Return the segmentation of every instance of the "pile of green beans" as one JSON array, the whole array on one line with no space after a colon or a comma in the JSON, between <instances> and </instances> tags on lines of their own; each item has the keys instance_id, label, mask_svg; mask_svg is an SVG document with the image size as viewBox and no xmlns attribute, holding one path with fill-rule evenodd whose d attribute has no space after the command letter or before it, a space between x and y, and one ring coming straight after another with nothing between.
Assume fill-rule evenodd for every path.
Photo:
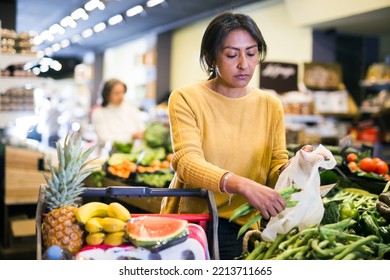
<instances>
[{"instance_id":1,"label":"pile of green beans","mask_svg":"<svg viewBox=\"0 0 390 280\"><path fill-rule=\"evenodd\" d=\"M357 222L351 219L347 219L336 223L307 228L299 232L296 227L285 234L278 234L276 238L273 242L267 242L263 240L256 240L254 249L250 252L246 253L242 258L246 260L308 260L312 259L329 260L373 259L383 259L383 253L390 249L390 245L382 244L377 236L373 235L365 236L356 235L350 228ZM382 247L385 246L387 250Z\"/></svg>"}]
</instances>

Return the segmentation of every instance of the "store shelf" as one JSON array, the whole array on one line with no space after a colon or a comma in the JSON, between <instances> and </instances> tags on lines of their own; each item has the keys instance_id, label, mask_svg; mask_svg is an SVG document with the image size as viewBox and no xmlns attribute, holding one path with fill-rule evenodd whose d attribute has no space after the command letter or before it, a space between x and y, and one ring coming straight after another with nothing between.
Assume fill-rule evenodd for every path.
<instances>
[{"instance_id":1,"label":"store shelf","mask_svg":"<svg viewBox=\"0 0 390 280\"><path fill-rule=\"evenodd\" d=\"M20 87L32 88L35 87L40 86L45 80L44 78L34 77L5 77L0 76L0 93L7 91L8 89Z\"/></svg>"},{"instance_id":2,"label":"store shelf","mask_svg":"<svg viewBox=\"0 0 390 280\"><path fill-rule=\"evenodd\" d=\"M11 124L18 118L28 117L31 116L35 116L35 112L31 111L6 111L0 111L0 128L6 128Z\"/></svg>"},{"instance_id":3,"label":"store shelf","mask_svg":"<svg viewBox=\"0 0 390 280\"><path fill-rule=\"evenodd\" d=\"M360 85L363 87L389 87L390 85L390 80L386 79L388 80L382 80L372 81L364 80L360 82Z\"/></svg>"},{"instance_id":4,"label":"store shelf","mask_svg":"<svg viewBox=\"0 0 390 280\"><path fill-rule=\"evenodd\" d=\"M21 64L29 62L32 62L36 60L38 61L40 59L35 55L15 54L9 54L1 53L0 51L0 69L3 69L10 65L15 64Z\"/></svg>"},{"instance_id":5,"label":"store shelf","mask_svg":"<svg viewBox=\"0 0 390 280\"><path fill-rule=\"evenodd\" d=\"M4 76L0 76L0 94L4 93L10 89L17 88L30 88L39 87L43 84L46 79L37 77L22 77ZM17 54L10 54L0 53L0 69L3 69L10 65L21 64L29 62L33 62L39 58L35 55ZM16 110L14 111L0 111L0 128L5 128L7 127L18 118L32 116L36 113L32 110Z\"/></svg>"},{"instance_id":6,"label":"store shelf","mask_svg":"<svg viewBox=\"0 0 390 280\"><path fill-rule=\"evenodd\" d=\"M286 113L285 118L286 123L319 123L323 121L324 117L320 115L297 115L287 114Z\"/></svg>"}]
</instances>

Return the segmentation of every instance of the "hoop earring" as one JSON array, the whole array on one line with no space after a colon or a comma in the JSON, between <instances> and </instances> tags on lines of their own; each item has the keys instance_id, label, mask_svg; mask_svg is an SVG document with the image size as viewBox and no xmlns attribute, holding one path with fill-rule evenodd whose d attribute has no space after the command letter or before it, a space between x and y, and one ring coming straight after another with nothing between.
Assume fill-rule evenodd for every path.
<instances>
[{"instance_id":1,"label":"hoop earring","mask_svg":"<svg viewBox=\"0 0 390 280\"><path fill-rule=\"evenodd\" d=\"M216 75L221 76L219 70L218 66L216 64L215 69L215 71Z\"/></svg>"}]
</instances>

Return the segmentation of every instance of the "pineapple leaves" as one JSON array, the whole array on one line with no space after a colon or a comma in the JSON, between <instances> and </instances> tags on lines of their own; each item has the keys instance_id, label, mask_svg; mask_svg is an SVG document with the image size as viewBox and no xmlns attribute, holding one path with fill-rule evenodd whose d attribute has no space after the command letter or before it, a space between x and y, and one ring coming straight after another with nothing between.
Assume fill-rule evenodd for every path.
<instances>
[{"instance_id":1,"label":"pineapple leaves","mask_svg":"<svg viewBox=\"0 0 390 280\"><path fill-rule=\"evenodd\" d=\"M70 132L65 137L62 147L60 140L56 144L56 149L58 160L58 164L57 169L49 159L47 162L51 173L51 177L44 173L43 174L47 182L48 186L46 189L46 203L48 208L53 209L60 208L64 206L76 206L80 200L80 196L85 190L83 181L97 168L87 166L96 159L88 160L89 157L99 144L96 144L83 151L82 139L74 133Z\"/></svg>"}]
</instances>

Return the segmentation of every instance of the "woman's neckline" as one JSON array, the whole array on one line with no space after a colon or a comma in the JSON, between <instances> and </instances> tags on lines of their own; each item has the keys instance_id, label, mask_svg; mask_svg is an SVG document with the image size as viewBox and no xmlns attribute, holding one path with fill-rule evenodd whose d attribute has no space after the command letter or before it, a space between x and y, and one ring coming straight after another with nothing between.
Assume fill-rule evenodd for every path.
<instances>
[{"instance_id":1,"label":"woman's neckline","mask_svg":"<svg viewBox=\"0 0 390 280\"><path fill-rule=\"evenodd\" d=\"M238 99L243 98L247 96L252 92L254 88L246 85L245 92L240 95L236 96L228 95L223 94L217 91L215 87L213 87L212 81L208 80L201 83L202 85L211 91L217 94L226 98L234 99Z\"/></svg>"}]
</instances>

